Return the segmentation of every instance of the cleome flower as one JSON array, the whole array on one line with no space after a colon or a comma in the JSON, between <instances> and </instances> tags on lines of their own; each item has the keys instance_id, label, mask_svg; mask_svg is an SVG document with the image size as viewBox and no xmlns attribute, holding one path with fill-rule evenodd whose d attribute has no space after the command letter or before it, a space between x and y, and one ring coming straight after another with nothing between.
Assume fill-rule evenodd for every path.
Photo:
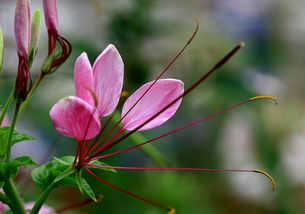
<instances>
[{"instance_id":1,"label":"cleome flower","mask_svg":"<svg viewBox=\"0 0 305 214\"><path fill-rule=\"evenodd\" d=\"M121 118L109 131L103 134L111 119L111 117L102 125L100 118L113 114L118 104L123 84L124 67L122 59L115 46L110 44L98 57L92 67L85 52L81 54L76 61L74 70L75 80L76 96L69 96L58 101L50 110L50 116L54 126L59 134L75 138L78 142L78 146L75 157L74 164L76 170L85 170L95 178L104 183L120 191L156 206L167 209L172 214L176 212L173 208L151 201L121 188L103 179L95 174L89 167L94 167L124 170L174 170L197 171L220 171L243 172L252 172L264 174L274 182L271 176L264 172L259 170L239 170L217 169L187 168L153 168L113 166L99 165L97 160L116 155L136 148L202 122L220 114L234 109L249 102L259 99L271 99L275 101L275 98L267 96L260 96L254 97L235 105L177 129L137 145L132 146L112 153L105 153L109 149L122 142L129 136L137 131L141 131L151 129L160 126L172 117L180 106L183 97L189 93L203 82L213 73L229 60L239 49L243 47L242 43L234 48L209 71L190 87L184 90L184 85L182 81L175 79L161 79L162 76L185 49L195 35L192 35L191 39L156 79L143 85L130 96L125 102L122 109Z\"/></svg>"}]
</instances>

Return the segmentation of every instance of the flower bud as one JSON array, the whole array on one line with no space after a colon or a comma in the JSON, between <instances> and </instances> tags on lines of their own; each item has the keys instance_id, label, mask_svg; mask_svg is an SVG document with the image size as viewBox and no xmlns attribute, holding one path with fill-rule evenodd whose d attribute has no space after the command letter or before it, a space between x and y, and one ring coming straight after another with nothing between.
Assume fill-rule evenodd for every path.
<instances>
[{"instance_id":1,"label":"flower bud","mask_svg":"<svg viewBox=\"0 0 305 214\"><path fill-rule=\"evenodd\" d=\"M32 86L28 63L28 53L30 42L30 18L31 20L30 13L30 9L29 0L17 0L14 25L17 48L17 52L19 60L18 65L18 72L16 80L14 95L18 102L24 101L26 99L27 95L31 89L31 85Z\"/></svg>"},{"instance_id":2,"label":"flower bud","mask_svg":"<svg viewBox=\"0 0 305 214\"><path fill-rule=\"evenodd\" d=\"M38 45L40 37L41 23L41 12L38 8L33 14L32 16L31 31L31 39L29 53L28 60L29 64L29 68L30 68L37 53L38 49Z\"/></svg>"},{"instance_id":3,"label":"flower bud","mask_svg":"<svg viewBox=\"0 0 305 214\"><path fill-rule=\"evenodd\" d=\"M29 46L30 40L30 11L29 0L17 0L17 2L15 14L15 19L14 23L15 35L17 45L17 49L18 55L20 55L23 57L27 57L28 53Z\"/></svg>"},{"instance_id":4,"label":"flower bud","mask_svg":"<svg viewBox=\"0 0 305 214\"><path fill-rule=\"evenodd\" d=\"M57 4L57 0L43 0L43 4L45 16L45 21L48 31L57 31L58 25L58 19Z\"/></svg>"}]
</instances>

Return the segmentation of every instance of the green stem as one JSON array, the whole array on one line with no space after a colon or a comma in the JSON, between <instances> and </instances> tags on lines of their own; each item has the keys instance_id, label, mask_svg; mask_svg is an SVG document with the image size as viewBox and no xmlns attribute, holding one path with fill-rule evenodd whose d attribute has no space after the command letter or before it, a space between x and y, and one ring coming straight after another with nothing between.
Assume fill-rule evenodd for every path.
<instances>
[{"instance_id":1,"label":"green stem","mask_svg":"<svg viewBox=\"0 0 305 214\"><path fill-rule=\"evenodd\" d=\"M7 197L2 193L0 193L0 201L6 204L9 204L9 201Z\"/></svg>"},{"instance_id":2,"label":"green stem","mask_svg":"<svg viewBox=\"0 0 305 214\"><path fill-rule=\"evenodd\" d=\"M21 115L25 109L32 97L38 87L43 79L44 79L45 75L46 74L41 73L37 80L36 81L34 85L28 95L26 100L23 102L21 106L19 115Z\"/></svg>"},{"instance_id":3,"label":"green stem","mask_svg":"<svg viewBox=\"0 0 305 214\"><path fill-rule=\"evenodd\" d=\"M26 214L25 207L24 209L23 203L19 194L14 183L13 182L11 178L7 178L5 175L3 167L1 161L0 163L0 177L3 178L5 183L2 189L5 193L6 197L8 200L6 204L8 204L11 210L14 214ZM4 199L3 196L2 199Z\"/></svg>"},{"instance_id":4,"label":"green stem","mask_svg":"<svg viewBox=\"0 0 305 214\"><path fill-rule=\"evenodd\" d=\"M13 89L10 95L7 100L5 105L2 111L2 113L0 117L0 124L2 124L4 118L10 106L14 99L14 89Z\"/></svg>"},{"instance_id":5,"label":"green stem","mask_svg":"<svg viewBox=\"0 0 305 214\"><path fill-rule=\"evenodd\" d=\"M18 116L19 111L21 103L17 101L16 106L13 119L11 125L9 135L6 146L7 146L6 157L6 162L9 162L10 160L11 151L12 141L13 134L16 123Z\"/></svg>"},{"instance_id":6,"label":"green stem","mask_svg":"<svg viewBox=\"0 0 305 214\"><path fill-rule=\"evenodd\" d=\"M35 204L31 210L29 214L38 214L39 211L42 206L48 197L51 191L56 187L56 183L54 182L52 183L44 190L36 201Z\"/></svg>"}]
</instances>

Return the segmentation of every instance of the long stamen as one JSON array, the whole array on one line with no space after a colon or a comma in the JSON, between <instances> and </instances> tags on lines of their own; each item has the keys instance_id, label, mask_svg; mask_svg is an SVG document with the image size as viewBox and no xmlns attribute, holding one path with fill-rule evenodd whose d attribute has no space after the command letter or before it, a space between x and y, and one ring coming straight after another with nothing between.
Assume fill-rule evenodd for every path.
<instances>
[{"instance_id":1,"label":"long stamen","mask_svg":"<svg viewBox=\"0 0 305 214\"><path fill-rule=\"evenodd\" d=\"M87 152L85 156L85 157L91 153L104 141L105 137L104 135L101 139L97 139L100 137L97 137L93 142L90 148ZM101 136L106 128L107 128L111 121L113 117L113 113L107 120L105 124L97 136Z\"/></svg>"},{"instance_id":2,"label":"long stamen","mask_svg":"<svg viewBox=\"0 0 305 214\"><path fill-rule=\"evenodd\" d=\"M113 132L114 130L121 122L131 111L143 98L150 90L163 75L165 73L169 70L169 69L177 60L185 50L190 44L193 40L197 34L199 30L199 22L197 18L195 18L195 20L196 24L195 29L190 38L189 38L187 42L184 46L178 53L163 70L156 78L153 82L141 96L133 105L120 119L106 134L103 139L103 140ZM98 142L101 143L101 141Z\"/></svg>"},{"instance_id":3,"label":"long stamen","mask_svg":"<svg viewBox=\"0 0 305 214\"><path fill-rule=\"evenodd\" d=\"M226 172L244 172L257 173L261 174L265 176L271 181L272 185L272 191L274 191L276 187L276 183L272 176L266 172L264 171L255 169L255 170L229 169L217 169L197 168L167 168L143 167L127 167L111 166L99 165L91 164L87 164L85 165L94 167L111 169L132 170L149 170L170 171L168 170L175 171L207 171Z\"/></svg>"},{"instance_id":4,"label":"long stamen","mask_svg":"<svg viewBox=\"0 0 305 214\"><path fill-rule=\"evenodd\" d=\"M90 92L90 93L94 100L94 105L95 105L89 119L87 124L86 127L83 137L83 139L78 143L77 154L75 157L74 164L78 160L79 163L81 163L82 156L83 156L86 150L84 152L83 147L84 144L86 145L89 143L84 143L86 138L87 134L89 130L90 125L94 116L95 110L98 104L98 100L94 92L88 87L85 88Z\"/></svg>"},{"instance_id":5,"label":"long stamen","mask_svg":"<svg viewBox=\"0 0 305 214\"><path fill-rule=\"evenodd\" d=\"M114 135L103 144L99 149L103 149L105 146L106 145L107 145L117 138L118 136L124 132L124 131L121 127L121 129L117 131ZM94 148L95 150L101 141L102 143L102 139L99 143L93 144L91 145L95 145L85 154L87 154L85 157L94 151Z\"/></svg>"},{"instance_id":6,"label":"long stamen","mask_svg":"<svg viewBox=\"0 0 305 214\"><path fill-rule=\"evenodd\" d=\"M218 112L212 114L194 122L188 124L184 126L169 132L157 137L139 144L135 145L131 147L127 148L108 154L90 159L90 161L104 158L108 157L122 153L126 152L144 145L148 143L152 142L165 137L167 136L183 130L190 127L198 124L205 121L210 119L221 114L235 109L243 105L256 100L261 99L271 99L277 104L278 102L276 98L269 96L257 96L251 98L236 105L230 107Z\"/></svg>"},{"instance_id":7,"label":"long stamen","mask_svg":"<svg viewBox=\"0 0 305 214\"><path fill-rule=\"evenodd\" d=\"M100 181L124 193L134 197L152 205L165 209L167 209L169 211L168 214L173 214L175 213L175 209L174 208L163 205L156 202L151 201L133 193L123 189L113 184L112 184L105 180L99 177L86 167L83 168L95 178Z\"/></svg>"},{"instance_id":8,"label":"long stamen","mask_svg":"<svg viewBox=\"0 0 305 214\"><path fill-rule=\"evenodd\" d=\"M166 106L157 113L138 126L137 127L121 137L109 145L107 145L102 148L98 150L90 157L88 158L93 158L101 152L106 150L120 142L125 139L132 134L140 129L148 123L150 122L173 105L179 100L183 97L190 93L193 90L202 83L212 74L225 64L232 56L236 54L239 50L245 46L244 43L240 43L227 54L217 63L215 65L211 70L204 75L181 95L179 96Z\"/></svg>"}]
</instances>

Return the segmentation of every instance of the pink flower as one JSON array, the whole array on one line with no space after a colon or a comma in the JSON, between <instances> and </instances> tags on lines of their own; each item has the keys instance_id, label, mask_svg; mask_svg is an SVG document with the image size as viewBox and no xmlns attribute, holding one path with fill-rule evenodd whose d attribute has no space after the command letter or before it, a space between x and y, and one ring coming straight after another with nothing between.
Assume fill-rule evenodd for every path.
<instances>
[{"instance_id":1,"label":"pink flower","mask_svg":"<svg viewBox=\"0 0 305 214\"><path fill-rule=\"evenodd\" d=\"M106 134L102 133L109 123L111 117L102 126L99 119L109 115L115 110L119 101L123 83L123 62L118 52L114 46L110 45L101 53L92 66L91 65L85 52L76 60L74 72L75 76L75 80L76 96L71 96L63 99L56 103L50 111L50 116L57 131L62 135L72 137L78 139L78 146L74 162L78 170L84 169L95 178L104 183L122 192L156 206L163 208L168 209L170 214L175 213L174 209L146 199L112 184L93 173L89 167L109 168L123 170L170 170L193 171L216 171L251 172L260 173L272 178L266 173L259 170L237 170L215 169L189 168L155 168L133 167L109 166L94 164L91 162L93 161L116 155L136 148L187 128L202 122L220 114L231 110L250 102L259 99L274 99L273 97L263 96L255 97L186 125L182 127L137 145L107 154L101 155L109 149L122 142L129 136L137 131L147 130L161 125L173 116L181 104L182 98L198 86L230 59L244 44L240 44L232 50L223 58L208 72L185 91L183 82L175 79L161 79L161 76L167 71L171 64L175 61L185 48L181 51L156 79L143 85L126 100L123 106L121 118Z\"/></svg>"},{"instance_id":2,"label":"pink flower","mask_svg":"<svg viewBox=\"0 0 305 214\"><path fill-rule=\"evenodd\" d=\"M85 52L77 58L75 66L75 79L76 97L71 96L61 100L52 107L50 114L52 120L55 127L60 134L76 138L79 142L90 139L96 136L100 130L100 125L99 118L106 116L112 113L118 104L123 84L123 72L124 66L121 57L114 45L109 45L99 56L94 63L92 67ZM127 99L123 107L122 116L122 130L132 130L160 111L163 107L167 105L183 93L183 84L180 80L170 79L163 79L156 82L146 95L137 105L133 106L154 82L146 83ZM174 115L180 104L182 97L176 103L138 130L147 130L161 125Z\"/></svg>"},{"instance_id":3,"label":"pink flower","mask_svg":"<svg viewBox=\"0 0 305 214\"><path fill-rule=\"evenodd\" d=\"M17 0L16 10L15 15L15 24L14 22L15 35L17 46L17 51L19 59L18 67L18 71L15 88L15 97L22 100L26 100L27 95L31 89L31 79L28 66L28 51L30 43L30 31L31 33L30 26L30 9L29 0Z\"/></svg>"}]
</instances>

